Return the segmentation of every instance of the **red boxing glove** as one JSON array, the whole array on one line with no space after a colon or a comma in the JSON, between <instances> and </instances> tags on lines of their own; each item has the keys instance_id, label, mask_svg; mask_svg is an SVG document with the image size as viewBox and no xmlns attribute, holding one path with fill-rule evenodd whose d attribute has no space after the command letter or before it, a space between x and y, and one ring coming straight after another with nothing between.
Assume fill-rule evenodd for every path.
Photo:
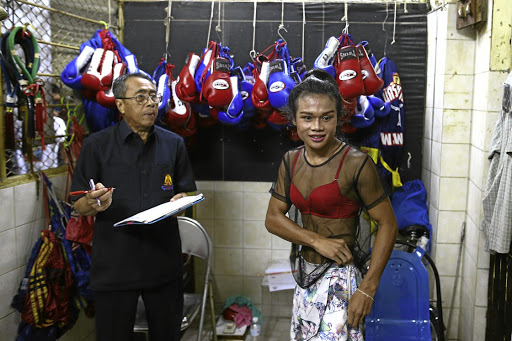
<instances>
[{"instance_id":1,"label":"red boxing glove","mask_svg":"<svg viewBox=\"0 0 512 341\"><path fill-rule=\"evenodd\" d=\"M113 76L114 53L110 50L105 50L101 48L97 48L94 53L91 60L88 70L82 77L81 82L83 86L89 89L96 91L100 91L107 87L111 85Z\"/></svg>"},{"instance_id":2,"label":"red boxing glove","mask_svg":"<svg viewBox=\"0 0 512 341\"><path fill-rule=\"evenodd\" d=\"M358 54L360 66L364 87L364 95L369 96L374 94L381 89L384 83L382 79L377 76L373 67L363 46L358 44L356 47Z\"/></svg>"},{"instance_id":3,"label":"red boxing glove","mask_svg":"<svg viewBox=\"0 0 512 341\"><path fill-rule=\"evenodd\" d=\"M210 107L224 107L229 105L233 96L231 87L230 72L230 64L228 60L224 58L215 58L212 64L212 71L210 76L206 80L203 85L200 98L201 100L205 99Z\"/></svg>"},{"instance_id":4,"label":"red boxing glove","mask_svg":"<svg viewBox=\"0 0 512 341\"><path fill-rule=\"evenodd\" d=\"M269 61L263 61L261 67L260 73L256 78L251 95L251 100L254 106L259 110L272 110L273 108L269 101L268 96L267 86L269 75Z\"/></svg>"},{"instance_id":5,"label":"red boxing glove","mask_svg":"<svg viewBox=\"0 0 512 341\"><path fill-rule=\"evenodd\" d=\"M197 54L193 53L189 53L185 62L186 64L182 69L178 77L178 81L176 85L176 94L178 98L184 101L190 102L198 100L198 95L194 78L197 66L199 62L200 58Z\"/></svg>"},{"instance_id":6,"label":"red boxing glove","mask_svg":"<svg viewBox=\"0 0 512 341\"><path fill-rule=\"evenodd\" d=\"M347 99L350 98L355 98L361 95L365 92L360 66L357 53L355 46L345 46L340 49L338 53L338 62L335 67L337 76L336 79L341 96Z\"/></svg>"}]
</instances>

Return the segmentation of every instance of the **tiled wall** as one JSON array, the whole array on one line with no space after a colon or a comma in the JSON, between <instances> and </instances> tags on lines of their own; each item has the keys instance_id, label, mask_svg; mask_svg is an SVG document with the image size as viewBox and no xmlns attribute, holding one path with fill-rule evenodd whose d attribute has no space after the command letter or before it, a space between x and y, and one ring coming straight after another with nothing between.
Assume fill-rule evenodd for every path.
<instances>
[{"instance_id":1,"label":"tiled wall","mask_svg":"<svg viewBox=\"0 0 512 341\"><path fill-rule=\"evenodd\" d=\"M15 339L17 329L20 319L20 314L10 306L10 302L16 293L20 282L24 275L26 264L32 248L46 224L44 209L44 202L42 198L42 187L37 191L35 181L13 187L0 189L0 215L1 219L0 230L0 341L11 341ZM93 333L93 320L87 318L81 312L79 320L73 329L64 335L60 340L69 341L94 340ZM63 195L66 183L66 174L49 178L58 194Z\"/></svg>"},{"instance_id":2,"label":"tiled wall","mask_svg":"<svg viewBox=\"0 0 512 341\"><path fill-rule=\"evenodd\" d=\"M261 276L270 262L277 259L288 259L290 250L290 243L268 233L264 225L264 221L270 196L269 191L271 183L263 182L217 182L197 181L198 191L204 194L205 200L196 206L196 218L208 231L213 241L214 247L213 271L215 300L218 310L229 296L240 295L247 296L262 313L264 319L273 316L291 316L291 304L292 294L291 290L269 293L268 288L261 285L263 277Z\"/></svg>"},{"instance_id":3,"label":"tiled wall","mask_svg":"<svg viewBox=\"0 0 512 341\"><path fill-rule=\"evenodd\" d=\"M449 313L453 309L448 334L448 340L485 340L489 255L483 251L484 236L479 227L482 216L482 195L485 185L489 163L487 156L490 140L501 102L501 86L508 73L501 71L490 71L492 12L492 0L489 4L487 24L477 29L471 28L456 30L456 5L453 0L444 10L435 11L428 15L428 64L423 165L422 179L428 191L430 219L434 228L434 258L441 278L444 318L448 323ZM461 255L460 269L457 289L453 291L460 248L461 228L464 221L466 225L464 244ZM452 307L452 297L456 298Z\"/></svg>"}]
</instances>

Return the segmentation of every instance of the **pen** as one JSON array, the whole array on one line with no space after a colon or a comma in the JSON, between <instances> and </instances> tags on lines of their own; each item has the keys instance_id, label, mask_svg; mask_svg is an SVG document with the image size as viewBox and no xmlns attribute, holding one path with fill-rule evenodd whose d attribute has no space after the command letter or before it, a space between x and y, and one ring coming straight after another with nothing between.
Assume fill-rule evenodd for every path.
<instances>
[{"instance_id":1,"label":"pen","mask_svg":"<svg viewBox=\"0 0 512 341\"><path fill-rule=\"evenodd\" d=\"M83 191L78 191L70 192L69 195L72 196L76 196L90 193L91 192L93 191L91 190L81 190ZM112 191L116 188L111 187L106 189L108 190L106 191Z\"/></svg>"},{"instance_id":2,"label":"pen","mask_svg":"<svg viewBox=\"0 0 512 341\"><path fill-rule=\"evenodd\" d=\"M95 185L93 179L90 179L89 182L92 192L93 191L95 190ZM97 198L96 197L98 206L101 206L101 203L98 197Z\"/></svg>"}]
</instances>

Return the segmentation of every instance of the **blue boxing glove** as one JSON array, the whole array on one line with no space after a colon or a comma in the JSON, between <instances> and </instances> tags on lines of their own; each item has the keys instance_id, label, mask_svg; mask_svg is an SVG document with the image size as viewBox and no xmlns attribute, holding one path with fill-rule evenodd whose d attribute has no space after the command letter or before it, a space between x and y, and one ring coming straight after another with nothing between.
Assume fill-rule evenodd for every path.
<instances>
[{"instance_id":1,"label":"blue boxing glove","mask_svg":"<svg viewBox=\"0 0 512 341\"><path fill-rule=\"evenodd\" d=\"M356 107L354 116L351 119L351 123L354 127L359 128L365 128L370 126L375 120L374 110L372 106L368 100L366 96L359 96Z\"/></svg>"},{"instance_id":2,"label":"blue boxing glove","mask_svg":"<svg viewBox=\"0 0 512 341\"><path fill-rule=\"evenodd\" d=\"M218 120L223 123L229 125L234 125L239 123L242 119L244 114L243 111L243 105L244 105L242 97L238 89L238 76L231 76L230 80L232 92L233 97L226 111L222 111L222 110L218 112Z\"/></svg>"},{"instance_id":3,"label":"blue boxing glove","mask_svg":"<svg viewBox=\"0 0 512 341\"><path fill-rule=\"evenodd\" d=\"M281 110L288 106L288 102L289 94L296 85L296 83L290 75L287 64L284 60L280 59L276 59L270 63L269 68L268 93L268 98L271 105L276 109Z\"/></svg>"},{"instance_id":4,"label":"blue boxing glove","mask_svg":"<svg viewBox=\"0 0 512 341\"><path fill-rule=\"evenodd\" d=\"M390 102L385 102L378 97L372 95L367 97L368 100L374 109L375 115L378 118L386 116L390 113L391 107Z\"/></svg>"}]
</instances>

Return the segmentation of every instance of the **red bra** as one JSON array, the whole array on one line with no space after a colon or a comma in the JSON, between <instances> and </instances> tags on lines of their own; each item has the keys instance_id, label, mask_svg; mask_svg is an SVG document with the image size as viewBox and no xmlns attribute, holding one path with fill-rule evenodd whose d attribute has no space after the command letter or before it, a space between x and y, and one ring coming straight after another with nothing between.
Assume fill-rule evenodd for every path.
<instances>
[{"instance_id":1,"label":"red bra","mask_svg":"<svg viewBox=\"0 0 512 341\"><path fill-rule=\"evenodd\" d=\"M338 178L344 161L347 154L351 147L349 145L344 154L337 170L335 178L332 182L315 188L305 200L302 195L292 182L290 188L290 200L299 210L303 214L308 214L328 218L352 218L358 215L360 207L359 203L343 195L340 190L338 183ZM292 177L300 152L299 150L296 155L292 168Z\"/></svg>"}]
</instances>

